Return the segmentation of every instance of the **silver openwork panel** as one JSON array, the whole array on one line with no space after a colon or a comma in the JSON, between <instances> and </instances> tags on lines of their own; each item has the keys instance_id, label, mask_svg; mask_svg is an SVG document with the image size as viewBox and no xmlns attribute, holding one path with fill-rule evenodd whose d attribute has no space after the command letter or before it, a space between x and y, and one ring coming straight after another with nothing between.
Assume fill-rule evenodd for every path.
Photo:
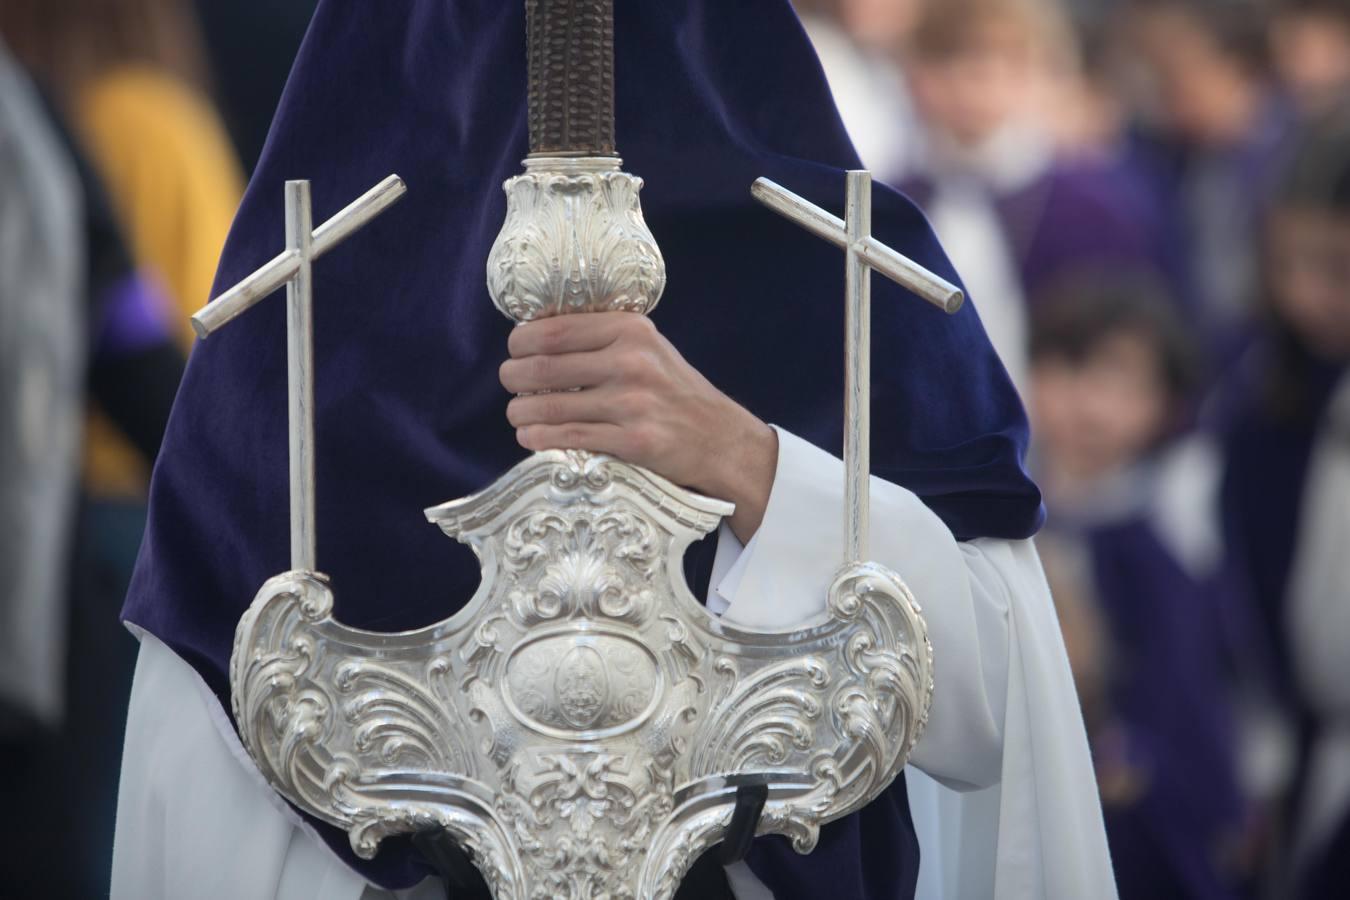
<instances>
[{"instance_id":1,"label":"silver openwork panel","mask_svg":"<svg viewBox=\"0 0 1350 900\"><path fill-rule=\"evenodd\" d=\"M599 454L552 451L530 456L482 493L427 510L428 519L474 550L482 564L482 585L464 609L438 624L413 632L382 634L348 628L333 618L333 596L324 576L292 570L267 581L239 625L231 672L235 714L245 746L271 784L297 806L349 831L354 851L371 858L383 837L440 825L467 846L498 898L669 898L696 857L724 835L742 782L770 785L758 832L787 834L801 853L813 848L820 825L861 807L891 784L925 725L932 691L931 650L915 599L895 574L872 562L849 565L836 574L820 619L787 633L738 630L708 613L687 590L680 564L684 550L732 510L728 504L691 493L643 470Z\"/></svg>"}]
</instances>

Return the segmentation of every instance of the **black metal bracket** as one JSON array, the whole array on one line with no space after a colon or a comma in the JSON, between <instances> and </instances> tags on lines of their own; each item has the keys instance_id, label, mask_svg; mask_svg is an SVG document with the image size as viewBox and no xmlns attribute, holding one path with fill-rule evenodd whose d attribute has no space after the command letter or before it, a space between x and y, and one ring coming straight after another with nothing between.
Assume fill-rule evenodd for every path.
<instances>
[{"instance_id":1,"label":"black metal bracket","mask_svg":"<svg viewBox=\"0 0 1350 900\"><path fill-rule=\"evenodd\" d=\"M736 803L728 829L721 846L720 861L725 866L744 859L751 847L769 793L767 784L743 784L737 789Z\"/></svg>"},{"instance_id":2,"label":"black metal bracket","mask_svg":"<svg viewBox=\"0 0 1350 900\"><path fill-rule=\"evenodd\" d=\"M438 872L444 883L448 900L492 900L491 892L485 880L473 862L471 853L461 846L451 833L441 826L416 832L412 837L413 846Z\"/></svg>"}]
</instances>

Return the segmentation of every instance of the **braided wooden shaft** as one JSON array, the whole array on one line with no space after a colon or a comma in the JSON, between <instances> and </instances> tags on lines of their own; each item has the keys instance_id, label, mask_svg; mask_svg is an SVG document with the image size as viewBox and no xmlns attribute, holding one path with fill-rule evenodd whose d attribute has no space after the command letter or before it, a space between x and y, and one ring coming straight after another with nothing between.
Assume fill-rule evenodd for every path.
<instances>
[{"instance_id":1,"label":"braided wooden shaft","mask_svg":"<svg viewBox=\"0 0 1350 900\"><path fill-rule=\"evenodd\" d=\"M614 117L613 0L526 0L527 28L529 142L531 156L616 156Z\"/></svg>"}]
</instances>

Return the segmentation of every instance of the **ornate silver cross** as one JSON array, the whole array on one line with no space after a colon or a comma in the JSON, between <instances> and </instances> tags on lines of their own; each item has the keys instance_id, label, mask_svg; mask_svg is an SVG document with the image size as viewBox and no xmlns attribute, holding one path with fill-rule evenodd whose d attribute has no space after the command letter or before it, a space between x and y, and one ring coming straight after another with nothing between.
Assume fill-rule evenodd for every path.
<instances>
[{"instance_id":1,"label":"ornate silver cross","mask_svg":"<svg viewBox=\"0 0 1350 900\"><path fill-rule=\"evenodd\" d=\"M427 519L476 551L484 574L479 588L459 612L430 627L391 635L354 629L335 620L328 579L313 571L312 532L294 524L312 520L312 473L303 448L312 440L307 336L292 339L292 466L293 569L265 582L238 627L230 674L234 712L245 747L270 783L296 806L348 831L356 854L371 858L386 835L443 828L467 849L499 900L669 898L697 855L726 835L741 787L756 784L767 794L757 832L787 834L801 853L812 849L821 825L861 807L892 783L924 727L932 694L932 653L917 603L895 573L867 559L867 266L958 304L957 291L867 236L867 173L851 173L848 226L774 186L758 182L756 196L780 198L794 218L848 250L849 335L848 547L819 617L779 633L744 630L711 615L689 592L680 563L685 549L733 509L620 460L580 450L534 453L479 494L426 509ZM531 154L524 174L506 182L508 216L487 263L493 303L516 322L551 314L618 308L644 314L659 300L667 273L637 202L642 180L621 171L612 146L612 66L558 52L557 41L581 31L577 53L611 53L588 29L606 33L610 5L602 0L530 0ZM240 295L242 285L200 314L228 320L231 298L281 284L281 272L301 274L295 292L306 289L303 240L290 242L299 261L269 263L276 275ZM551 102L582 105L584 114L555 115ZM290 317L291 332L309 327L303 311ZM549 69L569 62L577 66L567 79Z\"/></svg>"},{"instance_id":2,"label":"ornate silver cross","mask_svg":"<svg viewBox=\"0 0 1350 900\"><path fill-rule=\"evenodd\" d=\"M817 236L845 249L846 346L844 458L846 473L845 508L845 562L858 562L867 558L868 545L870 454L870 272L874 269L950 315L964 304L964 292L871 236L871 172L853 169L846 173L845 220L839 218L765 178L757 179L751 188L752 197Z\"/></svg>"},{"instance_id":3,"label":"ornate silver cross","mask_svg":"<svg viewBox=\"0 0 1350 900\"><path fill-rule=\"evenodd\" d=\"M311 185L306 179L285 182L285 215L286 249L191 317L192 326L201 339L206 338L282 286L287 288L287 333L291 571L316 572L314 445L314 383L312 326L312 263L372 220L407 193L405 184L397 175L390 175L316 229L312 228Z\"/></svg>"}]
</instances>

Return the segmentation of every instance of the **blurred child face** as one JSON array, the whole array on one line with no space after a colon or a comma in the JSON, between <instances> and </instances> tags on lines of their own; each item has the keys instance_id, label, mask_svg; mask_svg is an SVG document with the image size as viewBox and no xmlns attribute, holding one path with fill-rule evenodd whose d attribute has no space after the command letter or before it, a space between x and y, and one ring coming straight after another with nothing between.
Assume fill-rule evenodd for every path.
<instances>
[{"instance_id":1,"label":"blurred child face","mask_svg":"<svg viewBox=\"0 0 1350 900\"><path fill-rule=\"evenodd\" d=\"M1320 112L1343 100L1346 87L1350 82L1350 23L1334 16L1309 12L1283 15L1276 18L1271 29L1271 50L1275 66L1282 81L1302 107L1310 113Z\"/></svg>"},{"instance_id":2,"label":"blurred child face","mask_svg":"<svg viewBox=\"0 0 1350 900\"><path fill-rule=\"evenodd\" d=\"M903 43L913 28L919 12L919 0L839 0L839 16L845 28L856 41L864 45L886 50L895 50Z\"/></svg>"},{"instance_id":3,"label":"blurred child face","mask_svg":"<svg viewBox=\"0 0 1350 900\"><path fill-rule=\"evenodd\" d=\"M950 53L917 58L912 66L911 79L916 100L925 120L964 146L975 146L1028 109L1038 86L1035 77L1034 55L1027 36L1015 24L992 21L974 25L963 47Z\"/></svg>"},{"instance_id":4,"label":"blurred child face","mask_svg":"<svg viewBox=\"0 0 1350 900\"><path fill-rule=\"evenodd\" d=\"M1121 331L1103 338L1081 361L1053 355L1036 360L1031 370L1031 404L1034 436L1052 478L1087 479L1111 473L1136 461L1163 433L1172 411L1169 392L1161 374L1156 346L1134 331Z\"/></svg>"},{"instance_id":5,"label":"blurred child face","mask_svg":"<svg viewBox=\"0 0 1350 900\"><path fill-rule=\"evenodd\" d=\"M1279 315L1314 354L1331 361L1350 360L1350 217L1317 210L1281 210L1273 216L1269 240L1271 292Z\"/></svg>"},{"instance_id":6,"label":"blurred child face","mask_svg":"<svg viewBox=\"0 0 1350 900\"><path fill-rule=\"evenodd\" d=\"M1193 142L1203 144L1222 144L1238 138L1246 126L1250 110L1252 85L1238 61L1229 57L1205 29L1184 12L1164 7L1137 13L1131 23L1132 44L1137 52L1140 101L1168 129Z\"/></svg>"}]
</instances>

